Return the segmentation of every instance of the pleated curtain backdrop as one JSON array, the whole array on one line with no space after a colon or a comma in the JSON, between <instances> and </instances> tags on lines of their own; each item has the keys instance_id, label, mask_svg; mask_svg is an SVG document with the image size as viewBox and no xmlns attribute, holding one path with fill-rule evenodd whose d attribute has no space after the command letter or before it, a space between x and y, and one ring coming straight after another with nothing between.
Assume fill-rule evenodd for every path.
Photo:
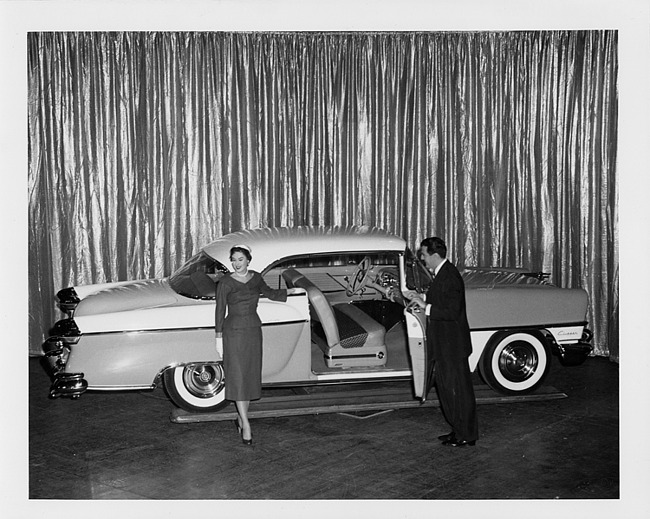
<instances>
[{"instance_id":1,"label":"pleated curtain backdrop","mask_svg":"<svg viewBox=\"0 0 650 519\"><path fill-rule=\"evenodd\" d=\"M29 350L36 355L50 326L61 316L53 303L56 290L71 285L167 276L203 245L228 232L260 226L365 224L382 227L405 238L414 247L423 236L438 235L447 240L452 260L461 265L515 266L550 272L557 286L586 288L592 301L588 317L595 334L596 353L618 360L617 121L617 31L375 33L32 33L28 34L29 228Z\"/></svg>"}]
</instances>

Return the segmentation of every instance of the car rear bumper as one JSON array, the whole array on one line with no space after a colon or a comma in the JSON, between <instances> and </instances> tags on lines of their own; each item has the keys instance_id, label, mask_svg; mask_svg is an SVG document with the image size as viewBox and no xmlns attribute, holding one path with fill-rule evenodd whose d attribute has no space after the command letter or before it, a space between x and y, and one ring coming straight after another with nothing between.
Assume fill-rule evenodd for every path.
<instances>
[{"instance_id":1,"label":"car rear bumper","mask_svg":"<svg viewBox=\"0 0 650 519\"><path fill-rule=\"evenodd\" d=\"M575 343L563 344L556 344L555 352L560 360L561 364L565 366L576 366L582 364L591 353L593 351L593 347L590 343L592 332L585 328L581 340Z\"/></svg>"}]
</instances>

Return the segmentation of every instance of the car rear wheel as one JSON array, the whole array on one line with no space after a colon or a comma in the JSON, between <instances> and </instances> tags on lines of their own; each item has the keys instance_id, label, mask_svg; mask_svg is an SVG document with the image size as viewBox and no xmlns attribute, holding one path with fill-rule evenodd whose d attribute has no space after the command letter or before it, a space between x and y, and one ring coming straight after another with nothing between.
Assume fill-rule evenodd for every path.
<instances>
[{"instance_id":1,"label":"car rear wheel","mask_svg":"<svg viewBox=\"0 0 650 519\"><path fill-rule=\"evenodd\" d=\"M173 403L182 409L191 412L215 412L229 405L225 398L225 379L223 367L221 362L213 362L209 363L192 363L171 368L166 370L163 377L166 390Z\"/></svg>"},{"instance_id":2,"label":"car rear wheel","mask_svg":"<svg viewBox=\"0 0 650 519\"><path fill-rule=\"evenodd\" d=\"M541 334L534 332L506 332L495 334L488 343L479 363L479 370L483 379L491 388L500 393L512 395L519 394L526 394L532 392L542 384L550 368L550 350Z\"/></svg>"}]
</instances>

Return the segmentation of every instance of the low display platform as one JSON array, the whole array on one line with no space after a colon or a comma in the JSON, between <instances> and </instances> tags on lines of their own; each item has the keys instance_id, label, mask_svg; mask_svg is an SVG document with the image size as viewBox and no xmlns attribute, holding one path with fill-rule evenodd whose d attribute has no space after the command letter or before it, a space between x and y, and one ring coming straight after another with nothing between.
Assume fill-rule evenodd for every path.
<instances>
[{"instance_id":1,"label":"low display platform","mask_svg":"<svg viewBox=\"0 0 650 519\"><path fill-rule=\"evenodd\" d=\"M250 403L249 418L262 418L311 414L340 413L360 418L365 418L388 411L398 409L424 407L440 407L435 390L431 391L427 400L423 403L413 397L410 387L403 386L375 387L371 389L348 388L342 389L334 385L324 387L309 387L282 391L273 389L264 391L262 399ZM538 401L567 398L567 395L550 386L542 387L532 394L510 396L497 393L485 385L476 385L475 390L477 404L514 403L529 401ZM237 415L234 403L219 411L212 413L192 413L179 409L173 409L170 418L173 423L189 423L234 420ZM282 393L274 396L274 392Z\"/></svg>"}]
</instances>

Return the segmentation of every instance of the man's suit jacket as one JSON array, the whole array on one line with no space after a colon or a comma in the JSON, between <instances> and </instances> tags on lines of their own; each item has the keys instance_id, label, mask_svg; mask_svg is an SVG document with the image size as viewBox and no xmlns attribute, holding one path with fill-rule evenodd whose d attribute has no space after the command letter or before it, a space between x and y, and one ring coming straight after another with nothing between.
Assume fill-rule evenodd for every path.
<instances>
[{"instance_id":1,"label":"man's suit jacket","mask_svg":"<svg viewBox=\"0 0 650 519\"><path fill-rule=\"evenodd\" d=\"M426 302L431 305L429 315L427 319L427 351L429 360L435 361L443 358L447 360L465 359L472 353L472 348L469 327L466 312L465 291L464 282L457 268L447 260L441 267L427 291Z\"/></svg>"}]
</instances>

